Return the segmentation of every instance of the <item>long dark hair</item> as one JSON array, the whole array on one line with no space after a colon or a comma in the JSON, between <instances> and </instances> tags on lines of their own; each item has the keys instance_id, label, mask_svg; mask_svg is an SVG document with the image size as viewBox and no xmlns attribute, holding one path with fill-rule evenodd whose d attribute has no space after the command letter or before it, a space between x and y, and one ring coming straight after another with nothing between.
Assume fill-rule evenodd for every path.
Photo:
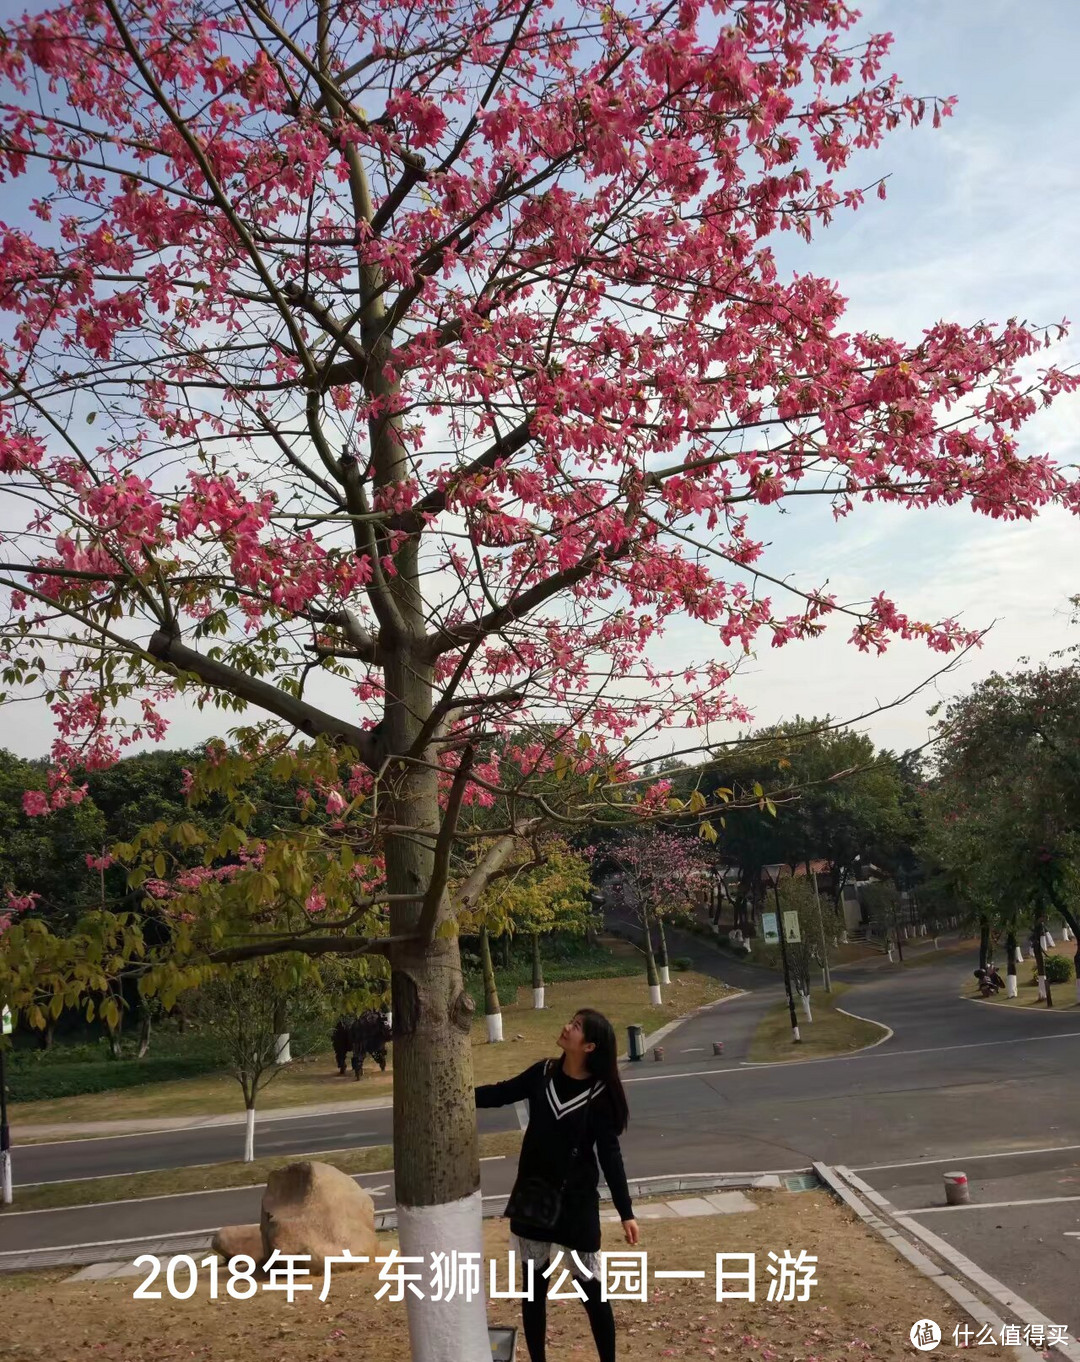
<instances>
[{"instance_id":1,"label":"long dark hair","mask_svg":"<svg viewBox=\"0 0 1080 1362\"><path fill-rule=\"evenodd\" d=\"M621 1134L628 1125L628 1104L618 1068L618 1049L614 1028L608 1019L597 1010L586 1007L577 1010L575 1015L581 1019L585 1043L591 1043L595 1048L585 1055L586 1068L590 1075L604 1082L606 1092L611 1101L615 1117L616 1133Z\"/></svg>"}]
</instances>

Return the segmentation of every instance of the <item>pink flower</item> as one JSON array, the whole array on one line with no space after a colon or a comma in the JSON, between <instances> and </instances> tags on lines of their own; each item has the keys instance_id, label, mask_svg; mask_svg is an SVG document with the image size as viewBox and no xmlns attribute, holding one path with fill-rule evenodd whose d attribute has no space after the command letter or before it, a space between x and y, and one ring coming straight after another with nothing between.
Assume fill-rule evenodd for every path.
<instances>
[{"instance_id":1,"label":"pink flower","mask_svg":"<svg viewBox=\"0 0 1080 1362\"><path fill-rule=\"evenodd\" d=\"M304 907L306 912L310 914L315 914L326 910L327 902L325 896L322 892L316 890L312 890L305 901Z\"/></svg>"},{"instance_id":2,"label":"pink flower","mask_svg":"<svg viewBox=\"0 0 1080 1362\"><path fill-rule=\"evenodd\" d=\"M328 796L326 800L326 810L327 814L333 817L339 816L343 812L347 806L344 798L338 791L332 791Z\"/></svg>"},{"instance_id":3,"label":"pink flower","mask_svg":"<svg viewBox=\"0 0 1080 1362\"><path fill-rule=\"evenodd\" d=\"M22 803L24 813L30 817L44 816L50 812L50 804L47 796L43 791L31 790L24 792Z\"/></svg>"}]
</instances>

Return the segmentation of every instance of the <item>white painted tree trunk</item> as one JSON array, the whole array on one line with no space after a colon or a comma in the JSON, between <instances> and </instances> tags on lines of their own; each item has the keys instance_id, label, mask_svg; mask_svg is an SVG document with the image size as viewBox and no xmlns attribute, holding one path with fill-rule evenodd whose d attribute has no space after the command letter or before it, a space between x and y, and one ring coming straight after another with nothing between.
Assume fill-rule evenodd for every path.
<instances>
[{"instance_id":1,"label":"white painted tree trunk","mask_svg":"<svg viewBox=\"0 0 1080 1362\"><path fill-rule=\"evenodd\" d=\"M541 986L533 989L533 1006L535 1010L543 1010L545 1006L545 987Z\"/></svg>"},{"instance_id":2,"label":"white painted tree trunk","mask_svg":"<svg viewBox=\"0 0 1080 1362\"><path fill-rule=\"evenodd\" d=\"M501 1012L487 1014L486 1019L487 1034L489 1043L497 1043L503 1041L503 1025Z\"/></svg>"},{"instance_id":3,"label":"white painted tree trunk","mask_svg":"<svg viewBox=\"0 0 1080 1362\"><path fill-rule=\"evenodd\" d=\"M811 1002L809 993L804 993L800 992L799 996L805 1022L812 1022Z\"/></svg>"},{"instance_id":4,"label":"white painted tree trunk","mask_svg":"<svg viewBox=\"0 0 1080 1362\"><path fill-rule=\"evenodd\" d=\"M1046 997L1046 981L1045 976L1039 975L1037 979L1038 998L1044 1000Z\"/></svg>"},{"instance_id":5,"label":"white painted tree trunk","mask_svg":"<svg viewBox=\"0 0 1080 1362\"><path fill-rule=\"evenodd\" d=\"M661 988L659 984L649 985L650 999L651 1005L656 1006L662 1005L662 1001Z\"/></svg>"},{"instance_id":6,"label":"white painted tree trunk","mask_svg":"<svg viewBox=\"0 0 1080 1362\"><path fill-rule=\"evenodd\" d=\"M660 979L660 983L663 985L670 985L670 970L668 965L663 965L659 967Z\"/></svg>"},{"instance_id":7,"label":"white painted tree trunk","mask_svg":"<svg viewBox=\"0 0 1080 1362\"><path fill-rule=\"evenodd\" d=\"M1018 996L1018 982L1016 974L1008 974L1006 977L1006 996L1010 998L1014 998Z\"/></svg>"},{"instance_id":8,"label":"white painted tree trunk","mask_svg":"<svg viewBox=\"0 0 1080 1362\"><path fill-rule=\"evenodd\" d=\"M291 1063L292 1058L291 1056L290 1033L286 1032L275 1036L275 1064L280 1065Z\"/></svg>"},{"instance_id":9,"label":"white painted tree trunk","mask_svg":"<svg viewBox=\"0 0 1080 1362\"><path fill-rule=\"evenodd\" d=\"M487 1322L485 1295L482 1290L473 1300L468 1292L455 1293L449 1301L423 1300L406 1291L411 1353L416 1362L490 1362L491 1354ZM419 1258L429 1271L434 1253L448 1253L453 1249L474 1254L483 1262L482 1205L481 1192L477 1192L458 1201L423 1207L396 1206L399 1248L403 1258Z\"/></svg>"},{"instance_id":10,"label":"white painted tree trunk","mask_svg":"<svg viewBox=\"0 0 1080 1362\"><path fill-rule=\"evenodd\" d=\"M1071 930L1068 925L1065 925L1062 930L1063 940L1067 942L1073 939Z\"/></svg>"},{"instance_id":11,"label":"white painted tree trunk","mask_svg":"<svg viewBox=\"0 0 1080 1362\"><path fill-rule=\"evenodd\" d=\"M243 1162L250 1162L254 1161L255 1108L247 1108L246 1113Z\"/></svg>"},{"instance_id":12,"label":"white painted tree trunk","mask_svg":"<svg viewBox=\"0 0 1080 1362\"><path fill-rule=\"evenodd\" d=\"M1020 946L1017 946L1015 950L1015 962L1019 964L1023 963L1024 958L1022 950Z\"/></svg>"},{"instance_id":13,"label":"white painted tree trunk","mask_svg":"<svg viewBox=\"0 0 1080 1362\"><path fill-rule=\"evenodd\" d=\"M1050 950L1055 948L1055 942L1053 937L1048 931L1043 938L1043 946L1045 950Z\"/></svg>"}]
</instances>

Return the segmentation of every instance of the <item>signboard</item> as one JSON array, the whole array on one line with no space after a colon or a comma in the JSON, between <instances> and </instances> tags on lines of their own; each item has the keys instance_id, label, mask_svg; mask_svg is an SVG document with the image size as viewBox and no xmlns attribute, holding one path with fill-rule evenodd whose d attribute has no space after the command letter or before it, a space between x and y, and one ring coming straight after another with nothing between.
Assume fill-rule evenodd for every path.
<instances>
[{"instance_id":1,"label":"signboard","mask_svg":"<svg viewBox=\"0 0 1080 1362\"><path fill-rule=\"evenodd\" d=\"M801 938L799 918L797 911L788 911L783 914L784 935L786 943L801 943Z\"/></svg>"},{"instance_id":2,"label":"signboard","mask_svg":"<svg viewBox=\"0 0 1080 1362\"><path fill-rule=\"evenodd\" d=\"M776 913L762 913L762 925L764 940L766 944L777 944L779 940L778 921Z\"/></svg>"},{"instance_id":3,"label":"signboard","mask_svg":"<svg viewBox=\"0 0 1080 1362\"><path fill-rule=\"evenodd\" d=\"M13 1030L13 1020L11 1010L6 1004L0 1012L0 1034L5 1035L11 1034Z\"/></svg>"}]
</instances>

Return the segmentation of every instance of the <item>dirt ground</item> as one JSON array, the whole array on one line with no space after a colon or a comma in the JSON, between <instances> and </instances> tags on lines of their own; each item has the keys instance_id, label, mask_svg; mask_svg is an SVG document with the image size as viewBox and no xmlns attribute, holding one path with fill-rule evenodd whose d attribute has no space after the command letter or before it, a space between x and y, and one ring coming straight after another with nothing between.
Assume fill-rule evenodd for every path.
<instances>
[{"instance_id":1,"label":"dirt ground","mask_svg":"<svg viewBox=\"0 0 1080 1362\"><path fill-rule=\"evenodd\" d=\"M648 1302L616 1301L620 1362L649 1362L666 1357L753 1359L757 1362L849 1362L853 1359L911 1359L909 1329L918 1318L936 1319L945 1336L933 1357L958 1358L951 1340L953 1326L967 1322L952 1302L824 1193L756 1193L757 1212L680 1220L642 1222L644 1248L649 1254ZM250 1301L208 1300L203 1290L188 1300L135 1301L131 1294L138 1279L67 1285L55 1274L0 1279L0 1362L177 1362L191 1358L223 1362L312 1362L409 1362L403 1305L374 1300L377 1268L335 1275L326 1303L317 1300L321 1283L290 1305L280 1292L262 1292ZM572 1300L549 1303L549 1357L552 1362L589 1362L595 1357L581 1305ZM817 1283L806 1302L768 1303L767 1252L817 1255ZM715 1301L715 1253L756 1252L758 1301ZM505 1287L506 1222L486 1223L486 1253L499 1263L499 1283ZM518 1324L516 1304L493 1302L488 1314L491 1324ZM705 1280L655 1280L654 1270L706 1270ZM985 1345L978 1350L984 1360L1012 1357L1012 1351ZM619 1226L605 1225L605 1249L620 1247ZM527 1362L522 1340L518 1362Z\"/></svg>"}]
</instances>

